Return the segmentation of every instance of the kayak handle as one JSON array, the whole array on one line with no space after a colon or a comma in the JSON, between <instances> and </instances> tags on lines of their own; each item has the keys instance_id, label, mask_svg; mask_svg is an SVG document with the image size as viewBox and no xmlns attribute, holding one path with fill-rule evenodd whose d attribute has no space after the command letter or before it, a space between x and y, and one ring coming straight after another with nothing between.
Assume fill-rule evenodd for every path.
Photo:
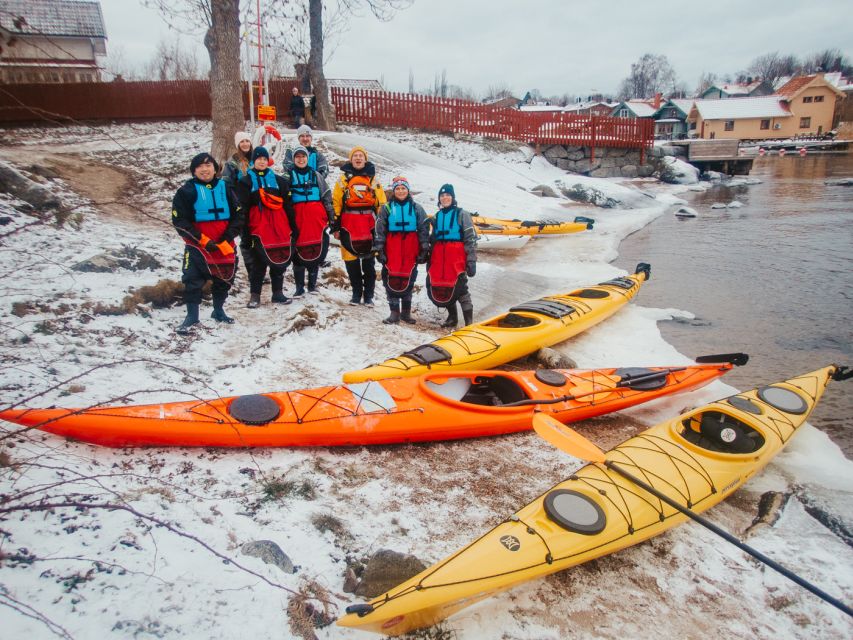
<instances>
[{"instance_id":1,"label":"kayak handle","mask_svg":"<svg viewBox=\"0 0 853 640\"><path fill-rule=\"evenodd\" d=\"M645 273L645 279L647 282L650 278L651 267L649 263L639 262L635 270L635 274L640 273Z\"/></svg>"},{"instance_id":2,"label":"kayak handle","mask_svg":"<svg viewBox=\"0 0 853 640\"><path fill-rule=\"evenodd\" d=\"M700 356L694 359L698 363L729 363L735 366L743 366L749 361L749 355L745 353L727 353L725 354L719 354Z\"/></svg>"},{"instance_id":3,"label":"kayak handle","mask_svg":"<svg viewBox=\"0 0 853 640\"><path fill-rule=\"evenodd\" d=\"M367 603L361 603L347 606L345 610L347 614L356 614L360 617L363 617L374 611L374 607Z\"/></svg>"},{"instance_id":4,"label":"kayak handle","mask_svg":"<svg viewBox=\"0 0 853 640\"><path fill-rule=\"evenodd\" d=\"M837 366L835 371L832 376L832 379L836 381L841 381L849 379L853 376L853 368L846 366Z\"/></svg>"}]
</instances>

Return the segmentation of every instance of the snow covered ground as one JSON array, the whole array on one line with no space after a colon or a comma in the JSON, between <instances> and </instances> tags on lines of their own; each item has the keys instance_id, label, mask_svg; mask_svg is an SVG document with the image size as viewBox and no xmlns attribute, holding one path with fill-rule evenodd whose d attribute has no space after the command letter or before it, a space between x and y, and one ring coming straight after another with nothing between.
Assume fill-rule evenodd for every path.
<instances>
[{"instance_id":1,"label":"snow covered ground","mask_svg":"<svg viewBox=\"0 0 853 640\"><path fill-rule=\"evenodd\" d=\"M36 432L20 433L4 422L0 443L0 588L4 637L151 638L313 637L297 624L299 604L313 603L316 621L333 619L358 597L342 592L346 568L384 548L414 554L428 564L449 555L580 466L530 433L475 441L373 448L231 451L212 449L103 449ZM12 218L0 231L2 354L0 405L61 406L172 401L334 384L344 371L385 358L442 335L438 325L443 317L420 291L415 297L416 326L381 324L387 312L380 286L375 309L348 306L349 290L339 285L342 262L334 249L320 296L307 296L286 307L269 305L267 289L260 310L245 309L248 287L242 271L225 308L238 323L219 327L202 306L204 326L189 340L173 334L184 309L141 307L113 316L132 289L179 277L181 243L168 221L171 196L188 174L189 157L209 146L209 124L192 122L3 131L0 158L23 167L47 158L56 166L104 163L86 195L70 179L45 181L74 208L62 226L43 222L10 196L0 196L0 215ZM851 620L691 523L638 547L517 588L458 614L445 625L460 638L623 638L654 634L665 639L711 635L730 637L850 638ZM535 238L516 251L481 253L477 276L470 282L477 320L517 302L621 275L611 264L624 237L684 202L674 195L679 188L650 181L602 180L569 175L518 147L418 133L352 129L315 138L331 158L341 160L356 143L367 148L385 186L397 173L409 177L417 201L434 211L437 189L453 182L461 206L486 216L569 220L580 214L597 219L593 231L563 237ZM794 492L775 524L756 530L749 542L844 601L853 601L853 554L850 547L853 466L821 432L807 426L773 464L709 516L740 535L756 516L759 496L766 491ZM644 308L643 294L607 322L558 347L583 367L681 364L690 360L660 338L657 321L691 315L689 310ZM606 448L684 408L732 393L719 381L702 390L578 426L580 431ZM80 259L125 248L144 250L163 265L156 269L89 273L70 269ZM532 187L591 186L623 205L607 209L532 194ZM243 543L272 539L297 566L293 575L239 551ZM131 206L117 206L95 188L99 181L114 181ZM360 638L368 635L330 625L312 630L320 638ZM836 518L833 532L813 516L816 511ZM769 382L755 369L755 384Z\"/></svg>"}]
</instances>

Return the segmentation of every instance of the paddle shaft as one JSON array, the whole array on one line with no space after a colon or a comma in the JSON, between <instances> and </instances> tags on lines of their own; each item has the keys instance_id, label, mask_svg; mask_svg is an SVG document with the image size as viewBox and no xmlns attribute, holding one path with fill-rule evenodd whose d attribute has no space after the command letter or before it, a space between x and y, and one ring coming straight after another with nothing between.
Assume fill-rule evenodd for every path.
<instances>
[{"instance_id":1,"label":"paddle shaft","mask_svg":"<svg viewBox=\"0 0 853 640\"><path fill-rule=\"evenodd\" d=\"M783 575L828 603L834 606L849 616L853 617L853 610L840 601L784 567L752 547L744 543L731 534L690 509L681 505L620 466L611 461L605 461L605 466L621 475L643 489L737 547Z\"/></svg>"},{"instance_id":2,"label":"paddle shaft","mask_svg":"<svg viewBox=\"0 0 853 640\"><path fill-rule=\"evenodd\" d=\"M635 383L647 381L666 376L673 372L684 371L688 367L681 367L655 371L641 375L620 380L613 388L604 388L575 395L566 395L555 398L547 399L528 399L502 405L502 407L513 407L542 404L553 404L582 398L590 395L594 395L610 393L619 388L628 387Z\"/></svg>"}]
</instances>

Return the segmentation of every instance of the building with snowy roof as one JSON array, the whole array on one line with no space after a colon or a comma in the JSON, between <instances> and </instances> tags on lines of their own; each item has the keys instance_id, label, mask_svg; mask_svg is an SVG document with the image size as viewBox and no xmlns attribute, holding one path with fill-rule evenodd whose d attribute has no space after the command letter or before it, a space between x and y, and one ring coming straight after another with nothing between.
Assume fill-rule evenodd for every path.
<instances>
[{"instance_id":1,"label":"building with snowy roof","mask_svg":"<svg viewBox=\"0 0 853 640\"><path fill-rule=\"evenodd\" d=\"M106 33L100 2L68 0L0 0L0 82L12 84L29 83L95 82L101 79L98 57L106 55Z\"/></svg>"},{"instance_id":2,"label":"building with snowy roof","mask_svg":"<svg viewBox=\"0 0 853 640\"><path fill-rule=\"evenodd\" d=\"M725 83L717 85L712 85L703 91L697 98L706 100L764 96L773 94L773 86L768 82L757 79L755 80L750 79L745 83Z\"/></svg>"},{"instance_id":3,"label":"building with snowy roof","mask_svg":"<svg viewBox=\"0 0 853 640\"><path fill-rule=\"evenodd\" d=\"M755 140L801 136L818 136L832 130L836 104L845 94L824 79L823 74L794 77L779 88L776 94L762 97L744 98L736 100L696 100L688 117L690 132L701 138L735 138L743 140Z\"/></svg>"},{"instance_id":4,"label":"building with snowy roof","mask_svg":"<svg viewBox=\"0 0 853 640\"><path fill-rule=\"evenodd\" d=\"M653 114L655 122L655 138L668 140L681 139L688 137L689 126L687 120L696 99L680 99L672 98L663 103Z\"/></svg>"},{"instance_id":5,"label":"building with snowy roof","mask_svg":"<svg viewBox=\"0 0 853 640\"><path fill-rule=\"evenodd\" d=\"M653 118L656 111L660 106L660 95L653 100L638 100L632 99L623 101L619 103L612 109L611 114L614 117L629 118Z\"/></svg>"}]
</instances>

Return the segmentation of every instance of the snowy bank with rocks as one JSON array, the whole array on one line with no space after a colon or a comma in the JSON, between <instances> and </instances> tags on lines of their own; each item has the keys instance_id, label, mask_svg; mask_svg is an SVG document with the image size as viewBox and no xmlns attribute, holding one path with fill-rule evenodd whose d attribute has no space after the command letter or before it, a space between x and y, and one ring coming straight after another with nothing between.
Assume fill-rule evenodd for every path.
<instances>
[{"instance_id":1,"label":"snowy bank with rocks","mask_svg":"<svg viewBox=\"0 0 853 640\"><path fill-rule=\"evenodd\" d=\"M391 550L429 565L462 547L581 465L530 433L457 442L346 449L105 449L1 423L0 463L3 503L16 511L0 510L0 597L8 637L191 638L267 637L368 638L329 624L364 591L369 558ZM10 169L62 199L60 210L37 210L12 190L0 195L0 250L3 260L1 405L70 406L176 401L335 384L344 372L444 335L437 325L445 317L418 290L413 311L419 324L387 327L381 287L375 308L351 307L342 262L334 248L320 278L321 294L274 307L265 289L261 309L245 309L248 288L242 268L225 308L238 322L230 327L209 321L209 304L202 305L203 326L192 339L174 336L183 313L174 281L180 278L181 242L168 221L171 196L188 175L188 158L209 146L209 124L188 122L5 131L0 156ZM460 638L625 638L655 631L662 638L688 637L697 633L737 637L848 638L853 632L851 621L783 578L754 564L698 526L687 524L644 544L489 598L445 623ZM386 187L397 173L409 178L416 201L432 212L440 184L453 182L461 207L494 217L572 220L577 214L596 218L594 231L532 240L516 251L482 254L471 288L477 320L502 311L514 303L623 275L611 263L623 238L684 201L673 195L685 187L628 183L569 174L518 146L407 132L352 128L340 133L317 133L314 140L338 167L352 145L366 146ZM765 491L786 497L773 525L754 531L749 542L845 601L853 599L853 554L850 549L851 465L823 433L807 427L768 468L708 516L739 535L752 524ZM637 300L600 325L554 348L584 367L682 364L691 361L661 338L657 322L690 315L689 310L644 308L642 291ZM684 408L730 394L731 387L717 381L704 389L576 426L605 449ZM14 163L41 157L60 177L44 178ZM816 505L842 523L833 531L811 516Z\"/></svg>"}]
</instances>

